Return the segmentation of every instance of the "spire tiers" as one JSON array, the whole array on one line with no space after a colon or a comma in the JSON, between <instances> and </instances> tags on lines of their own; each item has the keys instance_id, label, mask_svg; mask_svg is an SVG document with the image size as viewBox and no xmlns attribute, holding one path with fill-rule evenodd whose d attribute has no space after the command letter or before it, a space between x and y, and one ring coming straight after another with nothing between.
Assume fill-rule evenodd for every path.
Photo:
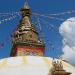
<instances>
[{"instance_id":1,"label":"spire tiers","mask_svg":"<svg viewBox=\"0 0 75 75\"><path fill-rule=\"evenodd\" d=\"M22 16L22 17L19 24L17 29L14 34L13 39L12 43L13 42L12 52L11 50L11 56L17 56L30 55L34 55L43 56L44 54L44 50L45 46L43 42L41 42L39 36L38 38L38 34L32 22L30 17L32 13L30 8L27 2L27 0L23 8L21 8L21 11L20 9Z\"/></svg>"}]
</instances>

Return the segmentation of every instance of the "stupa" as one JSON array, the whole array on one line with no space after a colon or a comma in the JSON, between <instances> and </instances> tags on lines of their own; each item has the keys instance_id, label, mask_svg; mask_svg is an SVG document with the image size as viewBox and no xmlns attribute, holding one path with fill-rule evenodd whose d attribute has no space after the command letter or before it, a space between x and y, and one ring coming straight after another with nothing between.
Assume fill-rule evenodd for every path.
<instances>
[{"instance_id":1,"label":"stupa","mask_svg":"<svg viewBox=\"0 0 75 75\"><path fill-rule=\"evenodd\" d=\"M40 41L39 35L34 26L31 20L32 11L31 10L29 6L27 0L24 6L21 10L21 13L22 17L16 30L13 36L12 44L13 42L13 44L10 56L11 56L11 57L3 59L0 60L0 75L75 75L75 67L74 67L66 62L63 61L61 62L58 61L62 61L57 59L53 60L53 59L49 57L45 57L44 55L45 45L43 41Z\"/></svg>"}]
</instances>

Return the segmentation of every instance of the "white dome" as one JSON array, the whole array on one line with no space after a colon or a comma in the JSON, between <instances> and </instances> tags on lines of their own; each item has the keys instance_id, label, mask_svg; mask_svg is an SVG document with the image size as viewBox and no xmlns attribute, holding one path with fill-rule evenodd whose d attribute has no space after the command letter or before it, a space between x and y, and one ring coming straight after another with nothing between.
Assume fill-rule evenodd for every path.
<instances>
[{"instance_id":1,"label":"white dome","mask_svg":"<svg viewBox=\"0 0 75 75\"><path fill-rule=\"evenodd\" d=\"M13 57L2 59L0 61L0 75L48 75L50 68L51 70L52 64L52 58L46 57L32 56L24 56L20 57ZM65 70L72 73L72 75L75 75L75 68L69 64L63 61L62 62L63 66Z\"/></svg>"}]
</instances>

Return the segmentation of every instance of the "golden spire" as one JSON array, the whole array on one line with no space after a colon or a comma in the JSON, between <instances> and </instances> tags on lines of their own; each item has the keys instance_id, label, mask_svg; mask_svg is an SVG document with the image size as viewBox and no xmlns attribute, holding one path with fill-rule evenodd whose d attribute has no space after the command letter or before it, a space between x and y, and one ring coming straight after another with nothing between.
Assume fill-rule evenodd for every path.
<instances>
[{"instance_id":1,"label":"golden spire","mask_svg":"<svg viewBox=\"0 0 75 75\"><path fill-rule=\"evenodd\" d=\"M24 5L21 9L20 11L21 11L22 18L21 19L17 29L14 34L13 39L13 45L12 49L11 56L16 56L31 55L38 55L43 56L44 55L44 51L45 47L43 43L42 41L41 43L39 36L38 38L38 34L33 24L31 19L31 15L32 13L30 8L28 4L28 0L26 0Z\"/></svg>"},{"instance_id":2,"label":"golden spire","mask_svg":"<svg viewBox=\"0 0 75 75\"><path fill-rule=\"evenodd\" d=\"M53 59L52 63L52 67L49 72L48 75L71 75L71 73L70 72L66 72L63 67L62 60L54 59Z\"/></svg>"}]
</instances>

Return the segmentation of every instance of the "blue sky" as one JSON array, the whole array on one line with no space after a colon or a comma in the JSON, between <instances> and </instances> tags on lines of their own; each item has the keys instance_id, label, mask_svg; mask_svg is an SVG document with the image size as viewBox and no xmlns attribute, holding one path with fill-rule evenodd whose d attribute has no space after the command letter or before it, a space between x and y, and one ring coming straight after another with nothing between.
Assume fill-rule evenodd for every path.
<instances>
[{"instance_id":1,"label":"blue sky","mask_svg":"<svg viewBox=\"0 0 75 75\"><path fill-rule=\"evenodd\" d=\"M40 17L41 24L42 30L40 31L42 31L44 35L44 39L46 43L45 56L56 57L61 56L59 55L63 54L62 49L62 38L60 34L59 33L59 27L62 22L71 17L75 16L75 13L71 14L67 15L69 14L67 14L63 16L58 16L58 18L63 18L64 20L62 21L54 19L50 19L42 17ZM33 12L33 13L48 14L60 13L72 10L75 10L75 0L29 0L29 4ZM4 46L0 48L0 58L2 58L9 57L11 50L12 45L11 42L11 38L10 36L14 28L16 28L17 24L18 25L20 18L18 15L15 19L5 22L4 21L1 25L0 23L0 44L1 44ZM14 12L19 11L21 7L23 7L25 0L0 0L0 13ZM54 28L50 30L48 26L49 24L53 24ZM4 18L3 16L2 18L0 14L0 20L4 19ZM50 45L53 44L54 48L53 50ZM46 23L48 20L48 24Z\"/></svg>"}]
</instances>

